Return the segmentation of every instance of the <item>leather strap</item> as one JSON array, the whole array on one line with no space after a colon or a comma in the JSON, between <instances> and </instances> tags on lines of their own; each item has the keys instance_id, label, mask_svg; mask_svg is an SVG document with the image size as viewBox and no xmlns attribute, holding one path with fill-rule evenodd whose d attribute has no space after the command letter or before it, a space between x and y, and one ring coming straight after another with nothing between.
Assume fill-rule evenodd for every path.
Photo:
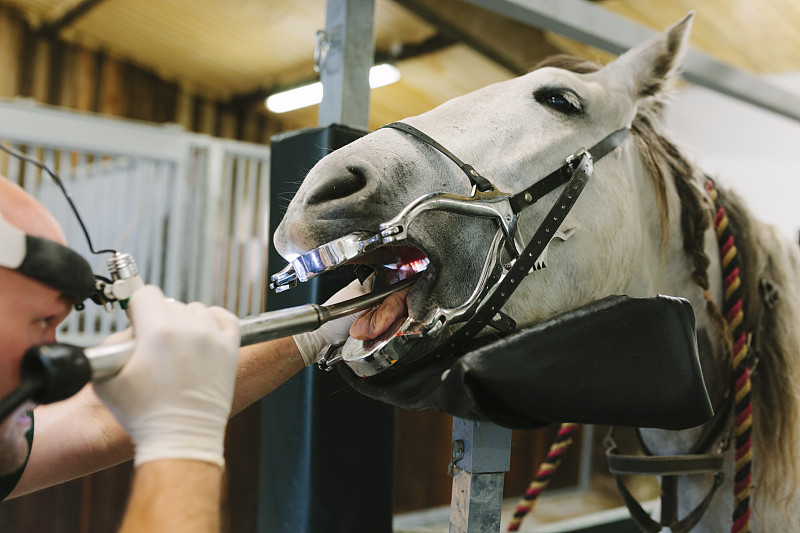
<instances>
[{"instance_id":1,"label":"leather strap","mask_svg":"<svg viewBox=\"0 0 800 533\"><path fill-rule=\"evenodd\" d=\"M445 147L423 132L416 128L407 124L400 122L394 122L385 125L378 129L389 128L396 129L415 137L437 150L457 164L466 175L470 182L474 185L482 192L494 190L494 188L490 181L477 172L471 165L467 164L462 161Z\"/></svg>"},{"instance_id":2,"label":"leather strap","mask_svg":"<svg viewBox=\"0 0 800 533\"><path fill-rule=\"evenodd\" d=\"M524 190L516 194L509 199L513 212L517 214L543 197L570 179L571 173L569 164L562 166ZM603 139L591 148L588 151L594 161L598 161L615 148L620 145L630 131L627 127L614 132Z\"/></svg>"},{"instance_id":3,"label":"leather strap","mask_svg":"<svg viewBox=\"0 0 800 533\"><path fill-rule=\"evenodd\" d=\"M719 454L702 454L659 456L650 457L642 456L617 455L613 452L607 451L607 458L610 472L615 475L639 475L666 476L689 475L721 471L723 467L723 456Z\"/></svg>"},{"instance_id":4,"label":"leather strap","mask_svg":"<svg viewBox=\"0 0 800 533\"><path fill-rule=\"evenodd\" d=\"M450 357L462 346L472 341L483 328L492 324L492 320L531 270L583 190L592 172L592 165L621 144L630 132L630 128L622 128L607 136L582 155L578 154L568 159L567 163L530 187L511 197L510 202L515 214L553 190L566 181L567 185L520 256L487 300L469 320L445 342L431 352L404 359L403 364L411 363L425 356L432 355L437 358ZM402 122L394 122L381 127L395 129L413 136L439 151L458 165L476 187L482 191L495 190L494 186L471 166L463 162L442 145L420 130ZM503 332L509 332L516 326L513 320L501 320L499 326L496 320L493 327ZM495 279L500 275L497 267L491 276ZM484 298L489 289L487 284L480 298Z\"/></svg>"},{"instance_id":5,"label":"leather strap","mask_svg":"<svg viewBox=\"0 0 800 533\"><path fill-rule=\"evenodd\" d=\"M646 533L656 533L668 526L673 533L684 533L690 531L700 520L710 504L723 479L724 457L722 453L729 446L729 437L722 436L730 413L732 402L729 397L722 408L707 426L692 449L692 453L684 455L654 456L643 446L648 456L634 456L621 454L614 438L614 427L611 427L605 441L607 461L620 493L633 521ZM657 522L651 518L627 488L621 477L623 475L647 475L662 476L661 485L661 520ZM677 491L678 475L714 474L714 482L706 496L697 507L682 519L678 520L678 496ZM717 450L708 451L716 443L720 443Z\"/></svg>"},{"instance_id":6,"label":"leather strap","mask_svg":"<svg viewBox=\"0 0 800 533\"><path fill-rule=\"evenodd\" d=\"M497 284L495 289L486 299L479 310L457 331L444 343L430 353L436 357L451 356L467 343L473 341L479 332L490 323L491 319L503 306L520 284L523 279L529 272L577 200L584 188L591 173L591 163L588 155L584 155L561 194L544 219L527 246L503 279Z\"/></svg>"},{"instance_id":7,"label":"leather strap","mask_svg":"<svg viewBox=\"0 0 800 533\"><path fill-rule=\"evenodd\" d=\"M632 519L642 531L649 533L657 533L668 527L672 533L685 533L691 531L699 521L709 506L724 477L722 472L715 473L713 484L706 496L699 505L681 520L677 520L677 476L666 476L662 481L662 497L661 520L657 522L644 510L628 489L620 477L614 476L618 489L629 512Z\"/></svg>"},{"instance_id":8,"label":"leather strap","mask_svg":"<svg viewBox=\"0 0 800 533\"><path fill-rule=\"evenodd\" d=\"M449 357L465 344L474 341L475 336L486 326L519 286L524 277L529 273L582 192L592 172L592 156L586 155L570 162L551 174L566 172L570 177L566 186L519 257L503 279L481 307L469 320L444 343L430 353L437 358ZM610 134L589 151L590 155L594 152L601 158L622 142L629 133L629 129L623 129ZM524 191L516 196L525 195Z\"/></svg>"}]
</instances>

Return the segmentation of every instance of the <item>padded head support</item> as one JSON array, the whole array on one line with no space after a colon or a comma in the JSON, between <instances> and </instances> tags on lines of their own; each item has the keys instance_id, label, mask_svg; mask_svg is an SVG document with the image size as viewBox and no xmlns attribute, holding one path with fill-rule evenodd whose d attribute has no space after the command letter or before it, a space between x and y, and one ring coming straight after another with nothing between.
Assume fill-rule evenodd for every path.
<instances>
[{"instance_id":1,"label":"padded head support","mask_svg":"<svg viewBox=\"0 0 800 533\"><path fill-rule=\"evenodd\" d=\"M341 363L336 367L351 386L365 395L402 408L414 410L432 408L466 419L490 421L511 428L530 429L557 422L572 422L684 430L710 420L713 413L700 366L696 342L694 312L688 300L668 297L640 298L612 296L565 313L458 357L454 355L438 360L421 359L408 365L397 365L373 377L359 378Z\"/></svg>"}]
</instances>

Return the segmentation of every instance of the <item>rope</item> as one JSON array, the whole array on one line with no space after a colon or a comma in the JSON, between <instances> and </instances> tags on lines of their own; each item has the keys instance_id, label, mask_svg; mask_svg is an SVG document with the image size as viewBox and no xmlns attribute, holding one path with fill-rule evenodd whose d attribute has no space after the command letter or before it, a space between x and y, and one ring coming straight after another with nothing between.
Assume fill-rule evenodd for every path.
<instances>
[{"instance_id":1,"label":"rope","mask_svg":"<svg viewBox=\"0 0 800 533\"><path fill-rule=\"evenodd\" d=\"M533 508L539 496L547 486L561 463L563 457L572 443L571 435L579 425L574 423L562 423L556 437L551 445L546 457L540 466L534 479L517 505L513 516L508 525L507 531L512 532L518 531L523 519Z\"/></svg>"},{"instance_id":2,"label":"rope","mask_svg":"<svg viewBox=\"0 0 800 533\"><path fill-rule=\"evenodd\" d=\"M732 375L735 397L735 445L734 509L731 533L749 533L751 476L752 466L752 421L751 372L747 361L748 351L748 339L743 327L744 319L740 273L740 266L735 242L724 207L717 204L718 194L711 180L706 180L706 189L716 208L714 225L719 245L722 265L724 295L723 312L734 340L731 352Z\"/></svg>"}]
</instances>

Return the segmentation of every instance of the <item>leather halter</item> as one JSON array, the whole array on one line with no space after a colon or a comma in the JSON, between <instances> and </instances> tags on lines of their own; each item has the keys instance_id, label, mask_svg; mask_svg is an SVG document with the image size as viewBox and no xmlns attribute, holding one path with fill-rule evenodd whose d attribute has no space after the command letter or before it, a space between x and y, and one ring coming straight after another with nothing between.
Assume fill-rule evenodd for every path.
<instances>
[{"instance_id":1,"label":"leather halter","mask_svg":"<svg viewBox=\"0 0 800 533\"><path fill-rule=\"evenodd\" d=\"M750 462L738 459L748 455L739 450L743 440L748 451L750 446L750 432L747 418L740 415L741 403L750 403L750 393L740 394L737 384L741 382L741 377L734 376L732 387L723 400L722 405L688 454L671 456L655 456L641 443L646 456L621 455L613 438L614 427L610 429L605 442L608 465L633 520L643 531L655 533L668 526L672 532L681 533L689 531L697 524L708 507L718 487L722 484L724 452L735 442L736 452L734 491L737 501L745 508L740 516L736 514L738 505L735 505L732 531L747 531L749 526L749 496L740 502L737 491L742 490L749 495ZM659 523L652 519L631 494L621 479L619 475L643 475L662 476L662 514ZM713 484L704 499L682 519L678 519L677 481L678 476L691 474L714 474ZM714 202L716 214L715 227L718 237L728 235L730 244L734 244L733 236L726 219L722 231L718 225L720 213L725 214L710 178L706 178L706 189ZM740 332L744 348L739 365L748 374L753 369L756 360L747 354L750 341L742 328ZM734 253L722 259L723 279L729 275L726 269L736 268L738 278L738 259L734 263L735 249ZM724 296L726 304L743 289L737 284L738 289ZM744 470L743 477L746 489L741 489L740 469ZM726 425L733 420L731 427L726 430ZM724 255L722 245L719 252ZM746 387L749 392L749 380Z\"/></svg>"},{"instance_id":2,"label":"leather halter","mask_svg":"<svg viewBox=\"0 0 800 533\"><path fill-rule=\"evenodd\" d=\"M733 402L730 395L725 399L722 407L706 427L689 453L681 455L654 456L639 439L646 456L621 454L614 438L615 427L611 427L605 440L606 456L610 472L614 478L621 496L633 520L641 530L647 533L656 533L667 527L674 533L684 533L690 531L700 520L710 504L717 490L723 481L724 453L730 446L731 431L725 431ZM657 522L645 511L629 490L620 476L624 475L662 476L661 487L661 519ZM714 476L712 485L702 501L682 519L678 519L678 476L708 474Z\"/></svg>"},{"instance_id":3,"label":"leather halter","mask_svg":"<svg viewBox=\"0 0 800 533\"><path fill-rule=\"evenodd\" d=\"M582 192L593 170L592 165L619 146L630 132L630 128L622 128L611 133L588 150L577 153L567 158L565 164L520 192L510 196L509 200L514 216L566 182L566 186L525 248L520 253L505 276L500 279L500 272L495 272L490 280L493 285L484 287L481 297L484 301L472 317L444 343L425 355L439 358L451 355L473 339L487 325L504 332L511 332L517 324L500 310L533 267ZM404 123L394 122L381 127L394 129L410 135L437 150L457 164L477 189L485 192L497 190L491 182L480 174L470 165L464 163L439 143L413 126ZM402 362L408 362L421 358L421 354Z\"/></svg>"}]
</instances>

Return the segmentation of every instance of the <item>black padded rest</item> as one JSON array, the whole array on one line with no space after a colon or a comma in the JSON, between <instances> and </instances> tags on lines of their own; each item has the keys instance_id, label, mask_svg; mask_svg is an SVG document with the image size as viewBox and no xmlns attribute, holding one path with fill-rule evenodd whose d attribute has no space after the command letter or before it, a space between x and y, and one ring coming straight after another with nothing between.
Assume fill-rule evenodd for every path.
<instances>
[{"instance_id":1,"label":"black padded rest","mask_svg":"<svg viewBox=\"0 0 800 533\"><path fill-rule=\"evenodd\" d=\"M671 429L683 429L699 425L713 417L713 412L703 379L697 351L694 313L688 301L673 297L635 298L624 296L612 296L565 313L457 357L396 366L370 378L359 378L342 364L336 365L346 381L365 395L402 408L414 410L431 408L466 419L492 422L511 428L530 429L556 422L571 422Z\"/></svg>"}]
</instances>

